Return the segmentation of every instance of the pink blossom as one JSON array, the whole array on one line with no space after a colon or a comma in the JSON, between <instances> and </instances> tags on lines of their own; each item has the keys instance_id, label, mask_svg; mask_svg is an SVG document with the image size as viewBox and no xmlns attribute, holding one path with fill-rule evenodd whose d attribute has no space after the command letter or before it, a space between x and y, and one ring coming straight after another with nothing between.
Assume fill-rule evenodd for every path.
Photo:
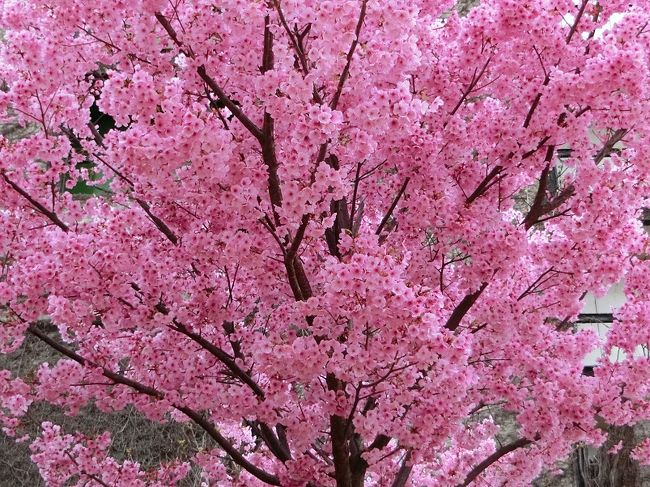
<instances>
[{"instance_id":1,"label":"pink blossom","mask_svg":"<svg viewBox=\"0 0 650 487\"><path fill-rule=\"evenodd\" d=\"M0 122L20 125L25 137L1 136L0 151L0 352L15 353L28 336L62 356L28 377L0 373L0 422L8 434L25 437L24 418L34 400L55 404L71 415L91 403L104 412L132 407L151 420L195 422L215 442L190 458L206 485L350 485L352 476L371 486L392 485L398 475L407 475L414 485L529 485L542 469L550 469L578 443L601 444L607 439L596 418L622 425L650 419L648 358L633 355L650 341L648 238L638 220L649 190L650 90L648 11L644 2L612 2L595 8L590 2L486 0L461 17L449 1L286 0L281 2L210 1L11 0L0 7L5 42L0 45ZM188 464L174 463L152 471L109 456L109 435L85 436L44 422L40 436L30 438L34 460L47 484L174 485L188 472ZM600 295L624 280L626 299L605 339L573 328L587 293ZM499 430L489 415L497 406L516 417L520 438L506 447L493 441ZM600 361L593 378L582 375L583 357L597 348L627 353L623 362ZM641 442L636 454L642 462L647 447Z\"/></svg>"}]
</instances>

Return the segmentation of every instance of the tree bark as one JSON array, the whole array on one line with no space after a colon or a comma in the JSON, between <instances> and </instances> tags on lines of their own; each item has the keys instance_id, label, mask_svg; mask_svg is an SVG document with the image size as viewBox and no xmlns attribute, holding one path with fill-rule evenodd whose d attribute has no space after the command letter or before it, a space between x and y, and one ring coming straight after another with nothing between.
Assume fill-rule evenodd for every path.
<instances>
[{"instance_id":1,"label":"tree bark","mask_svg":"<svg viewBox=\"0 0 650 487\"><path fill-rule=\"evenodd\" d=\"M639 466L630 456L635 443L634 430L632 426L619 426L607 425L609 437L603 446L597 449L586 446L578 447L574 453L574 486L579 487L639 487ZM609 453L610 449L620 442L622 442L622 446L616 454Z\"/></svg>"}]
</instances>

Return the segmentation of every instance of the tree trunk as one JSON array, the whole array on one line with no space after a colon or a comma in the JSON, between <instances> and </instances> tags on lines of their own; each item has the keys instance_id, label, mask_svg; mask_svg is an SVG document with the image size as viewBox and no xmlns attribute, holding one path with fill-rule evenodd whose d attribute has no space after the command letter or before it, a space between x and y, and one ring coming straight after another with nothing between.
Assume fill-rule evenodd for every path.
<instances>
[{"instance_id":1,"label":"tree trunk","mask_svg":"<svg viewBox=\"0 0 650 487\"><path fill-rule=\"evenodd\" d=\"M578 447L574 453L574 486L579 487L639 487L639 466L631 457L631 452L635 442L634 430L632 426L611 426L606 427L610 436L603 446L597 449L586 446ZM617 453L611 454L608 450L622 441L622 445Z\"/></svg>"}]
</instances>

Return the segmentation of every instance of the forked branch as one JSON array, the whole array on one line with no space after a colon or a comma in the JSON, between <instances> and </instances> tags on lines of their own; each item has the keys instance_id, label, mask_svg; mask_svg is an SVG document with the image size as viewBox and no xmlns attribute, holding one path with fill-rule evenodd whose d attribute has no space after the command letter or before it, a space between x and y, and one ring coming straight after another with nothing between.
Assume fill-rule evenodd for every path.
<instances>
[{"instance_id":1,"label":"forked branch","mask_svg":"<svg viewBox=\"0 0 650 487\"><path fill-rule=\"evenodd\" d=\"M248 461L240 451L234 447L230 441L226 438L200 413L184 405L172 404L173 408L183 413L208 433L215 441L232 459L235 463L255 477L269 485L280 486L280 482L278 478ZM139 393L160 401L165 398L165 394L153 388L102 367L88 360L52 338L32 324L28 329L30 333L63 355L83 366L99 369L103 375L114 383L127 386Z\"/></svg>"},{"instance_id":2,"label":"forked branch","mask_svg":"<svg viewBox=\"0 0 650 487\"><path fill-rule=\"evenodd\" d=\"M33 208L47 218L55 225L65 232L70 230L68 226L60 220L58 216L54 212L49 210L13 181L9 179L5 172L3 170L0 174L7 184L15 191L28 201Z\"/></svg>"},{"instance_id":3,"label":"forked branch","mask_svg":"<svg viewBox=\"0 0 650 487\"><path fill-rule=\"evenodd\" d=\"M376 235L380 235L382 231L385 227L390 219L399 201L403 195L405 191L410 180L410 177L407 177L404 181L397 194L393 200L388 210L379 225L375 233Z\"/></svg>"},{"instance_id":4,"label":"forked branch","mask_svg":"<svg viewBox=\"0 0 650 487\"><path fill-rule=\"evenodd\" d=\"M478 299L489 283L485 281L476 291L467 294L458 304L455 308L445 324L445 328L451 331L455 331L458 327L464 317Z\"/></svg>"},{"instance_id":5,"label":"forked branch","mask_svg":"<svg viewBox=\"0 0 650 487\"><path fill-rule=\"evenodd\" d=\"M262 130L244 114L242 110L236 105L215 80L208 75L205 66L203 64L197 68L197 72L202 79L214 93L217 97L230 111L255 138L261 141L263 137Z\"/></svg>"},{"instance_id":6,"label":"forked branch","mask_svg":"<svg viewBox=\"0 0 650 487\"><path fill-rule=\"evenodd\" d=\"M532 441L524 438L522 438L505 445L500 448L491 455L474 467L469 473L463 482L457 485L457 487L466 487L469 485L490 466L509 453L519 448L524 447L533 443Z\"/></svg>"}]
</instances>

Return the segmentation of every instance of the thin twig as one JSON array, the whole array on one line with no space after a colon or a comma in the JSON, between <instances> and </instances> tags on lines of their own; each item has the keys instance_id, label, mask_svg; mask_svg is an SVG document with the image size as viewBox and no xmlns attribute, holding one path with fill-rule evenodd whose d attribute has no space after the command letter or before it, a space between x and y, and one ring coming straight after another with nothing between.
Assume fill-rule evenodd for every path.
<instances>
[{"instance_id":1,"label":"thin twig","mask_svg":"<svg viewBox=\"0 0 650 487\"><path fill-rule=\"evenodd\" d=\"M450 117L455 114L472 91L474 91L476 86L478 82L486 72L488 66L492 58L490 54L479 72L476 68L469 83L467 87L462 94L461 98L454 107L449 113ZM443 124L443 127L447 125L448 121Z\"/></svg>"},{"instance_id":2,"label":"thin twig","mask_svg":"<svg viewBox=\"0 0 650 487\"><path fill-rule=\"evenodd\" d=\"M30 203L36 210L47 218L58 227L65 232L69 232L69 228L66 224L62 222L54 212L49 210L35 199L28 193L7 177L6 173L3 170L1 174L5 182Z\"/></svg>"},{"instance_id":3,"label":"thin twig","mask_svg":"<svg viewBox=\"0 0 650 487\"><path fill-rule=\"evenodd\" d=\"M366 9L368 0L362 0L361 8L355 31L355 38L352 42L346 57L346 64L340 76L336 91L330 103L330 107L333 111L337 108L344 86L349 76L350 67L355 50L359 42L361 31L366 14Z\"/></svg>"},{"instance_id":4,"label":"thin twig","mask_svg":"<svg viewBox=\"0 0 650 487\"><path fill-rule=\"evenodd\" d=\"M379 226L376 231L376 235L380 235L382 231L388 222L394 211L400 199L404 193L410 180L410 177L407 177L401 187L384 217L383 218Z\"/></svg>"},{"instance_id":5,"label":"thin twig","mask_svg":"<svg viewBox=\"0 0 650 487\"><path fill-rule=\"evenodd\" d=\"M173 245L178 245L178 238L170 228L158 217L152 213L149 204L139 198L135 198L135 200L138 204L145 212L154 224L165 236Z\"/></svg>"},{"instance_id":6,"label":"thin twig","mask_svg":"<svg viewBox=\"0 0 650 487\"><path fill-rule=\"evenodd\" d=\"M300 64L303 75L305 76L309 73L309 69L307 61L306 56L298 41L298 40L294 34L290 29L282 10L281 5L279 0L273 0L274 6L278 14L279 19L289 38Z\"/></svg>"}]
</instances>

